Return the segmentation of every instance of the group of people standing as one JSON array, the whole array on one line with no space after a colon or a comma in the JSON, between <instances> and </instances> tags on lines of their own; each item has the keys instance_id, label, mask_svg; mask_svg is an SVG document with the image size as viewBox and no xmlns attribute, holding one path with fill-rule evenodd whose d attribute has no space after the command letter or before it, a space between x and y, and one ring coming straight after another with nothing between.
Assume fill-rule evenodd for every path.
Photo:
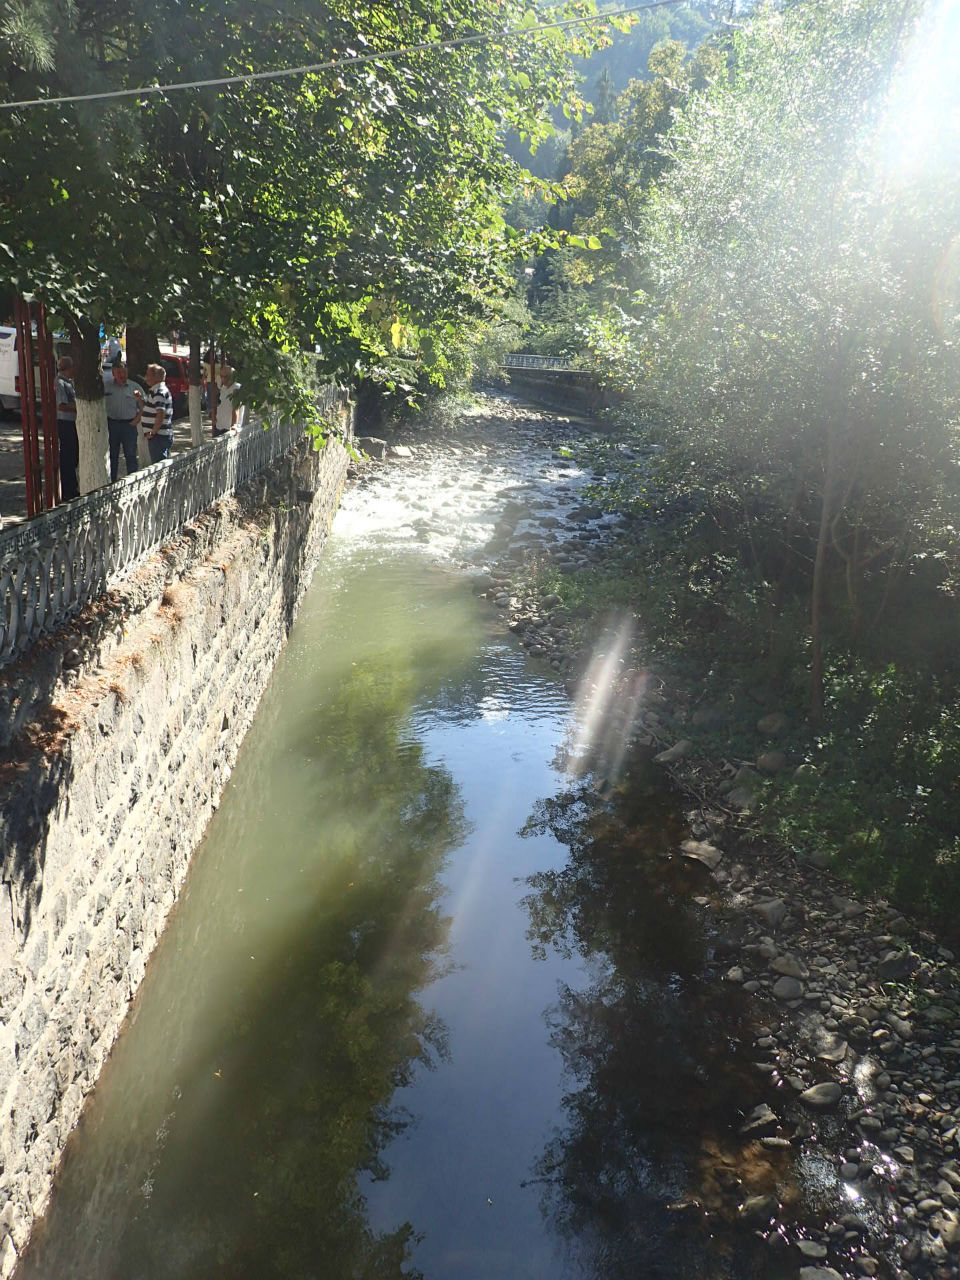
<instances>
[{"instance_id":1,"label":"group of people standing","mask_svg":"<svg viewBox=\"0 0 960 1280\"><path fill-rule=\"evenodd\" d=\"M170 457L174 435L174 406L172 394L166 384L166 371L161 364L149 363L144 374L145 390L131 379L121 354L117 353L104 370L104 388L107 416L111 483L118 479L120 455L122 451L128 476L138 469L138 431L144 431L151 462L157 462ZM79 443L76 424L76 396L73 378L74 362L69 355L58 359L56 386L57 417L62 501L79 496ZM219 372L221 384L218 400L218 423L212 434L220 437L238 429L240 416L239 389L230 366L222 365Z\"/></svg>"}]
</instances>

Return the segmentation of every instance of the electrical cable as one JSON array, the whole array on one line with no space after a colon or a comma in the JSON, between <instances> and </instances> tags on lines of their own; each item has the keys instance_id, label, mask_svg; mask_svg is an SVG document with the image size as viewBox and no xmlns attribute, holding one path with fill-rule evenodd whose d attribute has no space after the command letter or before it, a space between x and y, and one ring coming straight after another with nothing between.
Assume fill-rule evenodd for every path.
<instances>
[{"instance_id":1,"label":"electrical cable","mask_svg":"<svg viewBox=\"0 0 960 1280\"><path fill-rule=\"evenodd\" d=\"M381 52L351 56L314 64L193 81L72 95L0 103L0 112L40 106L51 106L126 98L136 98L179 91L258 82L352 67L372 62L392 61L412 53L448 50L476 44L506 42L513 38L535 35L539 32L598 22L608 22L616 18L643 11L671 7L687 0L650 0L643 3L603 13L532 26L511 28L500 33L483 33L441 41L417 43Z\"/></svg>"}]
</instances>

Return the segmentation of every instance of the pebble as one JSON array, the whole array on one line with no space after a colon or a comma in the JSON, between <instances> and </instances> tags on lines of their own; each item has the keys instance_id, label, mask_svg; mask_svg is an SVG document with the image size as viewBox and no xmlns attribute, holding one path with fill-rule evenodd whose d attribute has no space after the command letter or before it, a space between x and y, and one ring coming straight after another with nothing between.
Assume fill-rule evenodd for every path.
<instances>
[{"instance_id":1,"label":"pebble","mask_svg":"<svg viewBox=\"0 0 960 1280\"><path fill-rule=\"evenodd\" d=\"M758 1225L764 1225L777 1216L780 1208L778 1198L772 1194L750 1196L740 1208L740 1216L746 1222Z\"/></svg>"},{"instance_id":2,"label":"pebble","mask_svg":"<svg viewBox=\"0 0 960 1280\"><path fill-rule=\"evenodd\" d=\"M792 955L785 954L772 959L770 966L774 971L784 976L799 979L805 979L810 974L806 967L798 962Z\"/></svg>"},{"instance_id":3,"label":"pebble","mask_svg":"<svg viewBox=\"0 0 960 1280\"><path fill-rule=\"evenodd\" d=\"M690 859L698 861L712 870L718 866L723 857L722 852L713 845L705 841L691 840L685 840L681 845L681 850L684 856Z\"/></svg>"}]
</instances>

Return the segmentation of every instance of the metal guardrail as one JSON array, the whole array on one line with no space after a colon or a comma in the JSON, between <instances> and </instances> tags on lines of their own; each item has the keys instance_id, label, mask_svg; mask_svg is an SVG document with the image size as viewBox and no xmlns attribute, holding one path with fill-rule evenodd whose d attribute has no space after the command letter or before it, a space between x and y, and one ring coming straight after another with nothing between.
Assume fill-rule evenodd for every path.
<instances>
[{"instance_id":1,"label":"metal guardrail","mask_svg":"<svg viewBox=\"0 0 960 1280\"><path fill-rule=\"evenodd\" d=\"M573 368L572 362L569 358L515 353L503 356L501 368L525 368L545 370L567 371Z\"/></svg>"},{"instance_id":2,"label":"metal guardrail","mask_svg":"<svg viewBox=\"0 0 960 1280\"><path fill-rule=\"evenodd\" d=\"M253 421L237 435L214 440L143 469L0 535L0 666L23 654L42 634L49 633L214 502L234 491L304 437L303 426L289 423L267 429ZM318 399L321 412L332 408L344 395L337 387L327 387Z\"/></svg>"}]
</instances>

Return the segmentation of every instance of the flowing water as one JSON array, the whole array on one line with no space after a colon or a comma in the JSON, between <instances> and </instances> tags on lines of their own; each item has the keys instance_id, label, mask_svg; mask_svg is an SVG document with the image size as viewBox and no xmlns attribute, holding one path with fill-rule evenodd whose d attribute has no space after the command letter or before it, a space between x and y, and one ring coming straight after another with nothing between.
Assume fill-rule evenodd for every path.
<instances>
[{"instance_id":1,"label":"flowing water","mask_svg":"<svg viewBox=\"0 0 960 1280\"><path fill-rule=\"evenodd\" d=\"M482 559L508 488L527 483L548 506L558 485L575 501L578 475L559 467L546 439L514 429L508 437L448 446L347 494L326 553L119 1042L70 1142L50 1209L20 1267L22 1280L380 1279L421 1274L429 1280L779 1276L772 1251L710 1211L746 1173L733 1155L738 1112L754 1102L739 1054L740 1008L712 982L710 923L691 883L657 857L680 838L674 802L651 784L642 761L632 761L615 805L597 804L590 780L567 769L584 726L555 673L528 660L461 571L464 558ZM789 1181L774 1159L755 1179Z\"/></svg>"}]
</instances>

